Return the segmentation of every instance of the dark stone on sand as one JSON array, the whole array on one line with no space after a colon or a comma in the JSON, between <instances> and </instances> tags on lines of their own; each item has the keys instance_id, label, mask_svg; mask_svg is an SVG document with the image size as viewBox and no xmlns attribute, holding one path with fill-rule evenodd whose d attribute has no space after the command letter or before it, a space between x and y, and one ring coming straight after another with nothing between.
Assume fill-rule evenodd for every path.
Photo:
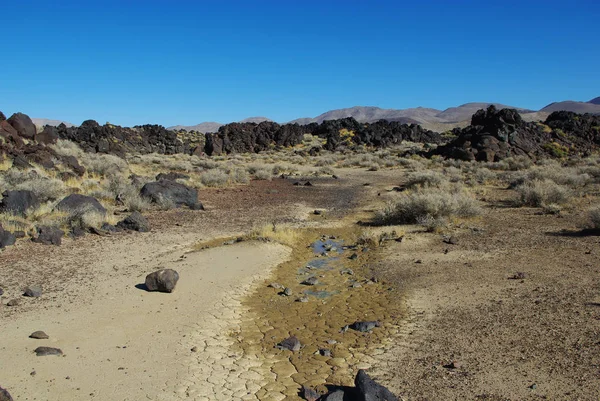
<instances>
[{"instance_id":1,"label":"dark stone on sand","mask_svg":"<svg viewBox=\"0 0 600 401\"><path fill-rule=\"evenodd\" d=\"M63 355L63 353L61 349L57 348L42 346L37 348L33 351L35 352L37 356L46 356L55 355L59 356Z\"/></svg>"},{"instance_id":2,"label":"dark stone on sand","mask_svg":"<svg viewBox=\"0 0 600 401\"><path fill-rule=\"evenodd\" d=\"M356 331L363 332L368 332L377 327L380 327L380 323L377 321L358 321L353 323L348 327Z\"/></svg>"},{"instance_id":3,"label":"dark stone on sand","mask_svg":"<svg viewBox=\"0 0 600 401\"><path fill-rule=\"evenodd\" d=\"M47 339L50 337L43 331L36 331L31 334L30 334L29 338L36 339Z\"/></svg>"},{"instance_id":4,"label":"dark stone on sand","mask_svg":"<svg viewBox=\"0 0 600 401\"><path fill-rule=\"evenodd\" d=\"M146 275L145 284L148 291L155 291L171 293L174 289L179 279L179 274L175 270L171 269L162 269Z\"/></svg>"}]
</instances>

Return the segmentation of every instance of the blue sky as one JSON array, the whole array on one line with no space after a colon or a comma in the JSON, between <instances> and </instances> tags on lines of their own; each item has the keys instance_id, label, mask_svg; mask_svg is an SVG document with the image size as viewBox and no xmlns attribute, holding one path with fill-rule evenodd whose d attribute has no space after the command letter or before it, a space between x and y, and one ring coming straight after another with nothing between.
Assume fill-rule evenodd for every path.
<instances>
[{"instance_id":1,"label":"blue sky","mask_svg":"<svg viewBox=\"0 0 600 401\"><path fill-rule=\"evenodd\" d=\"M20 110L33 117L60 119L78 124L85 119L128 125L148 123L192 125L204 121L232 122L251 116L266 116L282 123L298 117L312 117L331 109L363 105L396 108L423 106L441 109L473 101L491 101L535 109L560 100L588 100L600 95L600 47L598 24L600 17L600 2L573 0L567 3L555 1L330 1L294 0L264 1L46 1L8 0L2 4L2 61L0 65L0 109L7 115Z\"/></svg>"}]
</instances>

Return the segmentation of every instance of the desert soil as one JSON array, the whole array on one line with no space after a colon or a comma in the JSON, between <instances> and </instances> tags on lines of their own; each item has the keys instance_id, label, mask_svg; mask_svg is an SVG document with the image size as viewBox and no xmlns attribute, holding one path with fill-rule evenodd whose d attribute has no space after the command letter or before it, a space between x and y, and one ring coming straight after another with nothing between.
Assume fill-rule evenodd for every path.
<instances>
[{"instance_id":1,"label":"desert soil","mask_svg":"<svg viewBox=\"0 0 600 401\"><path fill-rule=\"evenodd\" d=\"M345 250L332 269L318 273L334 296L297 303L296 296L282 297L266 284L278 280L300 295L300 269L316 257L305 247L325 233L351 244L365 227L357 224L394 194L386 190L402 182L402 170L366 171L340 170L340 180L318 179L313 187L295 187L292 180L255 181L244 187L200 191L207 212L180 210L151 213L152 232L66 240L61 247L48 247L22 242L0 253L0 285L3 289L0 334L0 383L18 400L56 400L75 399L134 400L297 399L298 385L350 385L357 368L364 368L405 400L511 400L534 399L595 400L600 398L600 294L599 237L577 235L582 222L579 211L592 201L586 197L561 217L537 214L535 209L509 207L505 202L513 193L499 188L488 188L484 195L485 215L453 229L457 244L446 244L441 234L425 233L420 227L384 227L371 230L404 233L403 242L389 241L376 249L359 249L356 261L348 257L353 250ZM271 242L249 241L197 251L199 243L221 244L221 240L246 234L256 226L274 222L294 224L301 233L292 248ZM173 294L148 293L135 287L148 273L162 267L176 268L182 276ZM383 324L368 334L338 331L345 321L380 319ZM298 335L305 347L295 354L272 347L288 335ZM36 357L32 350L41 345L60 347L66 355ZM41 298L21 298L21 290L29 284L41 284L45 292ZM332 358L314 355L329 339ZM49 340L35 340L27 337L38 329L50 334ZM355 271L352 278L338 274L348 266ZM18 297L19 306L7 307L6 302ZM518 272L526 273L524 279L508 279ZM319 217L310 213L316 208L327 211ZM363 286L349 286L355 280Z\"/></svg>"}]
</instances>

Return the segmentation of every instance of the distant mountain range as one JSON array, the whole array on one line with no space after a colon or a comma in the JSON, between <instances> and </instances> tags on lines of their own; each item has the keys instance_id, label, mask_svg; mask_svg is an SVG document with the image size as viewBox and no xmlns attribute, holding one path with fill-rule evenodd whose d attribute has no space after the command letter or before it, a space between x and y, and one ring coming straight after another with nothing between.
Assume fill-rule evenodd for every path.
<instances>
[{"instance_id":1,"label":"distant mountain range","mask_svg":"<svg viewBox=\"0 0 600 401\"><path fill-rule=\"evenodd\" d=\"M478 110L493 104L499 109L506 108L517 109L523 118L528 121L535 121L544 120L550 113L561 110L582 113L600 114L600 96L587 102L573 101L565 101L552 103L537 111L495 103L468 103L443 110L420 107L405 109L385 109L369 106L358 106L328 111L313 118L308 117L295 119L289 122L304 125L315 122L320 123L326 120L330 120L351 117L360 122L372 122L384 119L390 121L398 121L402 123L411 123L418 124L433 131L442 132L457 127L463 127L469 125L471 116ZM204 133L217 131L223 124L216 122L204 122L199 124L191 126L178 125L167 128L171 130L180 130L195 131ZM43 119L32 119L37 126L48 125L58 125L62 121ZM240 121L241 123L250 122L259 123L263 121L273 121L265 117L251 117ZM64 123L68 126L73 126L69 123Z\"/></svg>"}]
</instances>

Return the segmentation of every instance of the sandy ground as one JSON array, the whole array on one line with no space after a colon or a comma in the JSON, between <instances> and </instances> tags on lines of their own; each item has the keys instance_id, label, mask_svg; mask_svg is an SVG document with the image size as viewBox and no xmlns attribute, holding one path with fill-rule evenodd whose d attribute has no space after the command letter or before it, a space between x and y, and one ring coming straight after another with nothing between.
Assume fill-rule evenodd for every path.
<instances>
[{"instance_id":1,"label":"sandy ground","mask_svg":"<svg viewBox=\"0 0 600 401\"><path fill-rule=\"evenodd\" d=\"M146 269L150 271L160 267L176 269L180 275L178 286L172 294L150 293L134 287L144 279L137 276L108 278L97 283L95 299L86 305L68 305L53 311L35 310L24 313L2 324L2 343L0 357L4 366L10 366L10 375L3 375L3 385L11 389L15 399L61 400L74 399L132 400L149 399L165 400L174 399L176 392L183 393L188 389L182 385L194 376L189 370L193 359L199 358L189 349L200 346L203 351L207 340L228 333L239 316L239 301L257 279L263 278L289 255L289 248L271 243L243 243L186 254L182 260L182 250L167 252L147 262ZM66 356L36 357L32 350L41 345L61 348ZM220 353L216 345L201 353L205 363ZM43 330L51 337L47 341L27 338L35 330ZM200 329L204 337L199 337Z\"/></svg>"},{"instance_id":2,"label":"sandy ground","mask_svg":"<svg viewBox=\"0 0 600 401\"><path fill-rule=\"evenodd\" d=\"M15 399L108 399L282 400L293 395L265 390L279 379L257 356L244 355L234 343L248 325L262 326L270 302L265 289L251 290L258 283L288 274L273 267L290 256L288 248L262 243L245 243L187 254L194 244L216 238L249 232L257 224L289 222L299 227L345 227L367 218L373 210L398 194L386 190L402 182L402 170L370 172L345 170L339 180L320 180L311 188L294 187L290 180L275 180L232 189L204 191L199 197L207 207L207 212L173 211L150 214L154 232L68 240L60 247L46 247L23 242L0 253L0 285L5 291L0 309L1 362L0 385L9 388ZM446 244L440 234L426 233L419 227L385 227L377 230L406 232L403 242L387 242L363 268L391 287L408 312L398 323L400 331L387 341L392 346L366 356L370 374L406 400L600 400L600 293L599 236L578 236L583 222L582 213L596 198L582 198L560 216L539 215L537 209L512 208L505 202L515 194L499 188L489 188L481 197L485 210L481 218L461 223L450 232L459 240L456 245ZM151 294L134 288L154 268L175 266L183 276L174 294ZM66 357L35 357L32 350L39 345L60 346ZM39 300L20 297L21 288L31 283L44 285L45 294ZM45 330L50 340L34 340L26 337L35 330ZM20 306L6 308L6 300L20 298ZM310 216L311 209L326 209L324 217ZM361 361L347 369L350 380ZM509 279L517 272L525 272L525 279Z\"/></svg>"}]
</instances>

